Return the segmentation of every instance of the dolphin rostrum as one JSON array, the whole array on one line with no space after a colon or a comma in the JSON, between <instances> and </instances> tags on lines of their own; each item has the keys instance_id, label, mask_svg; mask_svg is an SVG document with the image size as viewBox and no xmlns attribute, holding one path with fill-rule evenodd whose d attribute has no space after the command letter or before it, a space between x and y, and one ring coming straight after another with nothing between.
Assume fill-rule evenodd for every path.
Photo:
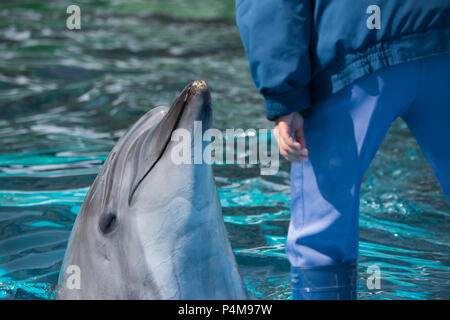
<instances>
[{"instance_id":1,"label":"dolphin rostrum","mask_svg":"<svg viewBox=\"0 0 450 320\"><path fill-rule=\"evenodd\" d=\"M180 128L194 132L194 121L201 121L203 130L211 126L211 106L209 89L204 81L195 81L184 89L171 107L157 107L148 112L135 123L113 148L85 198L72 230L59 278L56 299L245 299L249 297L236 263L226 232L211 166L207 164L173 164L170 153L176 143L170 139L173 131Z\"/></svg>"}]
</instances>

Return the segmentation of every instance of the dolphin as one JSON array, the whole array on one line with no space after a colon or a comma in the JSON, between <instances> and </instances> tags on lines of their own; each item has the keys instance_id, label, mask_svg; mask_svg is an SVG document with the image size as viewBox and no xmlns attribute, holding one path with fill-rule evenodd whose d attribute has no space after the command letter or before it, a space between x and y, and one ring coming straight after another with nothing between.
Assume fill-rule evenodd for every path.
<instances>
[{"instance_id":1,"label":"dolphin","mask_svg":"<svg viewBox=\"0 0 450 320\"><path fill-rule=\"evenodd\" d=\"M56 295L56 299L245 299L250 298L238 269L225 229L219 198L211 166L207 164L175 164L171 159L171 152L176 144L171 139L172 132L180 128L194 132L194 121L202 121L202 131L210 128L212 116L210 92L205 81L197 80L188 85L170 107L157 107L146 113L121 137L110 153L85 198L73 228L60 272Z\"/></svg>"}]
</instances>

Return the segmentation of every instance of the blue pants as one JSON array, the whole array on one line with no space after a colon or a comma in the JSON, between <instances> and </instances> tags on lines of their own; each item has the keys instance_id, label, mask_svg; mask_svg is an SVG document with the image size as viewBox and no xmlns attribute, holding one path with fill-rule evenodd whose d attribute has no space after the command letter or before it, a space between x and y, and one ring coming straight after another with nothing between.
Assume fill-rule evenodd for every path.
<instances>
[{"instance_id":1,"label":"blue pants","mask_svg":"<svg viewBox=\"0 0 450 320\"><path fill-rule=\"evenodd\" d=\"M359 227L358 223L360 190L363 177L392 123L397 117L402 117L418 142L449 202L450 198L450 55L440 55L383 69L364 77L312 108L305 116L305 136L310 160L291 164L291 219L288 234L286 251L292 267L291 276L294 299L356 299L356 265L358 253Z\"/></svg>"}]
</instances>

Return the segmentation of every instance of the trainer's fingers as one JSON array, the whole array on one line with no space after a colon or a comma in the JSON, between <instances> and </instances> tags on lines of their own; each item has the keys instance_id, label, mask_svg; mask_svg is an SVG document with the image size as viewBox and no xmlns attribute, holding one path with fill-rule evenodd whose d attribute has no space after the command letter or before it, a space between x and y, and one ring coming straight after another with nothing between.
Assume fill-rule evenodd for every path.
<instances>
[{"instance_id":1,"label":"trainer's fingers","mask_svg":"<svg viewBox=\"0 0 450 320\"><path fill-rule=\"evenodd\" d=\"M287 150L286 151L286 146L282 138L280 137L279 136L278 142L278 146L280 153L284 158L288 159L289 156Z\"/></svg>"},{"instance_id":2,"label":"trainer's fingers","mask_svg":"<svg viewBox=\"0 0 450 320\"><path fill-rule=\"evenodd\" d=\"M298 153L295 153L289 152L283 139L280 138L280 140L278 144L280 153L286 160L293 162L299 162L302 160L308 160L308 155L303 150Z\"/></svg>"},{"instance_id":3,"label":"trainer's fingers","mask_svg":"<svg viewBox=\"0 0 450 320\"><path fill-rule=\"evenodd\" d=\"M281 146L288 154L296 155L302 155L303 151L302 152L301 146L299 142L295 141L289 136L279 134L279 142Z\"/></svg>"},{"instance_id":4,"label":"trainer's fingers","mask_svg":"<svg viewBox=\"0 0 450 320\"><path fill-rule=\"evenodd\" d=\"M282 138L280 138L280 153L286 158L291 161L298 158L302 156L308 156L301 150L293 149L287 145L285 140Z\"/></svg>"},{"instance_id":5,"label":"trainer's fingers","mask_svg":"<svg viewBox=\"0 0 450 320\"><path fill-rule=\"evenodd\" d=\"M284 121L280 121L277 125L276 127L278 132L278 136L282 137L289 136L290 132L290 129L288 124Z\"/></svg>"},{"instance_id":6,"label":"trainer's fingers","mask_svg":"<svg viewBox=\"0 0 450 320\"><path fill-rule=\"evenodd\" d=\"M287 160L290 161L296 160L299 155L296 155L290 152L289 151L287 146L282 138L280 138L279 147L280 154Z\"/></svg>"},{"instance_id":7,"label":"trainer's fingers","mask_svg":"<svg viewBox=\"0 0 450 320\"><path fill-rule=\"evenodd\" d=\"M305 137L303 131L304 130L296 130L294 134L296 139L300 144L302 149L304 149L306 146L306 142Z\"/></svg>"},{"instance_id":8,"label":"trainer's fingers","mask_svg":"<svg viewBox=\"0 0 450 320\"><path fill-rule=\"evenodd\" d=\"M291 137L287 142L285 139L281 138L283 145L285 149L288 154L294 156L299 156L306 155L308 154L304 152L306 151L302 149L300 143L296 142L293 143ZM293 145L294 143L294 147Z\"/></svg>"},{"instance_id":9,"label":"trainer's fingers","mask_svg":"<svg viewBox=\"0 0 450 320\"><path fill-rule=\"evenodd\" d=\"M302 148L301 144L297 141L293 140L290 135L290 129L288 123L284 122L279 122L276 126L274 131L274 135L277 140L279 149L281 155L289 161L293 161L297 162L302 160L306 160L308 155L306 149Z\"/></svg>"},{"instance_id":10,"label":"trainer's fingers","mask_svg":"<svg viewBox=\"0 0 450 320\"><path fill-rule=\"evenodd\" d=\"M281 122L279 128L279 135L281 139L283 139L289 151L295 153L296 151L301 149L301 144L291 138L291 131L287 123L283 122Z\"/></svg>"}]
</instances>

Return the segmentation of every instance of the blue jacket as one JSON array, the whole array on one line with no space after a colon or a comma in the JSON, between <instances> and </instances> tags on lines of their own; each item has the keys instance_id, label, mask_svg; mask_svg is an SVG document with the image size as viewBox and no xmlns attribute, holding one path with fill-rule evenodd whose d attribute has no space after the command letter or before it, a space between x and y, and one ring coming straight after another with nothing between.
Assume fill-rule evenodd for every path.
<instances>
[{"instance_id":1,"label":"blue jacket","mask_svg":"<svg viewBox=\"0 0 450 320\"><path fill-rule=\"evenodd\" d=\"M382 68L434 55L450 52L450 0L236 0L236 19L249 63L251 73L257 87L265 98L267 117L272 120L278 116L306 109L365 75Z\"/></svg>"}]
</instances>

